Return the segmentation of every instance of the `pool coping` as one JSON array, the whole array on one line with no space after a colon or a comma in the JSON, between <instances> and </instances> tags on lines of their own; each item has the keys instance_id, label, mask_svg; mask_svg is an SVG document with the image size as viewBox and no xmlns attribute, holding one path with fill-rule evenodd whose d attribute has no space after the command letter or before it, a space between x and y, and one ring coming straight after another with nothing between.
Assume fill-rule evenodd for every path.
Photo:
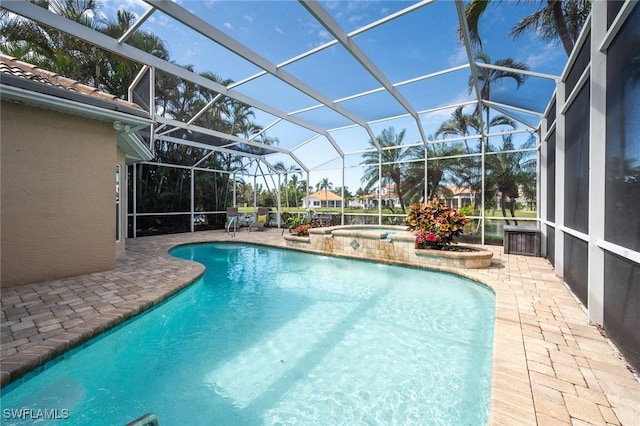
<instances>
[{"instance_id":1,"label":"pool coping","mask_svg":"<svg viewBox=\"0 0 640 426\"><path fill-rule=\"evenodd\" d=\"M483 246L494 251L494 262L489 269L454 270L446 267L429 268L452 273L483 283L492 289L496 296L496 308L489 424L569 424L574 423L632 425L640 415L640 383L598 327L589 325L584 310L544 259L502 254L502 247ZM266 229L261 233L238 232L234 240L222 230L129 239L115 270L71 278L2 289L2 355L0 370L3 387L61 354L84 343L99 334L154 306L197 280L204 271L203 265L170 257L169 248L184 244L218 241L245 242L288 249L280 230ZM79 298L78 307L65 305L66 296ZM24 307L32 308L25 317L17 314ZM61 296L54 300L48 299L52 294ZM103 295L95 295L106 288Z\"/></svg>"}]
</instances>

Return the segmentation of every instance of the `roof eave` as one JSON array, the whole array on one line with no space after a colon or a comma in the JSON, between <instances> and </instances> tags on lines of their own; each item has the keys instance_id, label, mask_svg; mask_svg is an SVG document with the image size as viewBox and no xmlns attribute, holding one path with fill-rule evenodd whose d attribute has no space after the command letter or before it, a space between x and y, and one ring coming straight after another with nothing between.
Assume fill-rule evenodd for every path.
<instances>
[{"instance_id":1,"label":"roof eave","mask_svg":"<svg viewBox=\"0 0 640 426\"><path fill-rule=\"evenodd\" d=\"M15 101L34 106L97 119L103 121L116 121L133 126L151 125L152 121L146 112L120 106L115 109L114 104L107 101L97 100L88 101L88 96L79 94L74 94L62 96L58 96L47 93L43 93L34 85L43 86L38 83L33 83L33 87L29 88L17 87L13 85L6 84L7 77L3 76L0 86L0 99ZM62 94L66 90L52 87L47 90L63 91L61 92L55 92ZM78 100L67 98L72 95L78 96Z\"/></svg>"},{"instance_id":2,"label":"roof eave","mask_svg":"<svg viewBox=\"0 0 640 426\"><path fill-rule=\"evenodd\" d=\"M133 133L120 132L118 135L117 143L119 148L125 153L126 159L126 163L129 164L141 161L150 161L153 159L153 155L143 142Z\"/></svg>"}]
</instances>

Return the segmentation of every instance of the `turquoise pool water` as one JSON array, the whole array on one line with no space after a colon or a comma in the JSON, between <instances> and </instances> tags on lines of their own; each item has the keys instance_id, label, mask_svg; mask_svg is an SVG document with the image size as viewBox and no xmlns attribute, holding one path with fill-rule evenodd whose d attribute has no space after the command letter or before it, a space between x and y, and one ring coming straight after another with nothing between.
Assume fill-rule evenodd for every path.
<instances>
[{"instance_id":1,"label":"turquoise pool water","mask_svg":"<svg viewBox=\"0 0 640 426\"><path fill-rule=\"evenodd\" d=\"M488 417L495 296L489 289L460 277L420 270L239 244L210 244L179 247L172 251L172 255L201 262L208 268L202 279L167 302L49 365L41 372L2 390L3 425L32 424L9 417L7 410L31 409L32 416L41 410L67 418L39 424L84 425L122 425L147 412L157 413L161 426L184 425L366 424L477 425L486 423Z\"/></svg>"}]
</instances>

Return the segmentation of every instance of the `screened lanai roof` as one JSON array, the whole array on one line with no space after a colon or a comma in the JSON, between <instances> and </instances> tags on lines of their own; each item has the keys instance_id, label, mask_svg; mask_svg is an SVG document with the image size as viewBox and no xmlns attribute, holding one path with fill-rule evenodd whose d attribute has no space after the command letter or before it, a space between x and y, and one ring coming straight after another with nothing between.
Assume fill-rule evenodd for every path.
<instances>
[{"instance_id":1,"label":"screened lanai roof","mask_svg":"<svg viewBox=\"0 0 640 426\"><path fill-rule=\"evenodd\" d=\"M136 13L137 21L128 33L116 40L25 1L3 2L2 7L22 16L59 29L102 48L146 65L158 73L171 74L252 106L253 121L264 129L260 135L226 135L198 125L199 113L183 121L156 115L156 137L162 140L246 155L264 160L268 166L280 161L306 171L348 167L360 163L362 151L376 149L376 136L392 125L397 131L406 130L402 146L433 144L435 131L459 105L471 113L478 104L489 108L491 116L501 113L516 121L521 132L535 130L556 86L556 79L563 71L567 58L560 45L539 42L532 33L514 40L508 36L510 29L517 20L538 10L538 2L492 2L478 29L483 41L481 48L492 60L488 63L473 59L480 47L470 44L462 1L392 1L388 2L340 1L146 1L142 2L107 2L107 7L125 6ZM481 99L478 76L483 70L512 71L491 64L510 57L527 65L526 82L519 88L509 79L492 85L489 99ZM155 33L168 44L173 62L165 61L126 44L130 34L134 29ZM234 81L226 86L202 76L205 71ZM267 135L278 140L277 144L263 145L260 139ZM192 65L192 71L176 64Z\"/></svg>"}]
</instances>

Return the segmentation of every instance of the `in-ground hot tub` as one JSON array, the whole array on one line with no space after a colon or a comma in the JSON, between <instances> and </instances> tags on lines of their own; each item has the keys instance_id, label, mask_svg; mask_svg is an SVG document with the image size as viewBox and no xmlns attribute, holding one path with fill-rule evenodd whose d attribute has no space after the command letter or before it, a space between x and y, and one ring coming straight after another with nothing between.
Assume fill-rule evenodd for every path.
<instances>
[{"instance_id":1,"label":"in-ground hot tub","mask_svg":"<svg viewBox=\"0 0 640 426\"><path fill-rule=\"evenodd\" d=\"M317 228L310 229L308 237L301 237L285 234L285 238L287 247L333 255L366 259L390 263L394 263L425 267L449 267L469 269L474 268L485 268L490 266L493 253L484 249L463 245L458 245L467 251L450 251L423 249L416 249L415 244L415 236L403 226L348 225Z\"/></svg>"}]
</instances>

